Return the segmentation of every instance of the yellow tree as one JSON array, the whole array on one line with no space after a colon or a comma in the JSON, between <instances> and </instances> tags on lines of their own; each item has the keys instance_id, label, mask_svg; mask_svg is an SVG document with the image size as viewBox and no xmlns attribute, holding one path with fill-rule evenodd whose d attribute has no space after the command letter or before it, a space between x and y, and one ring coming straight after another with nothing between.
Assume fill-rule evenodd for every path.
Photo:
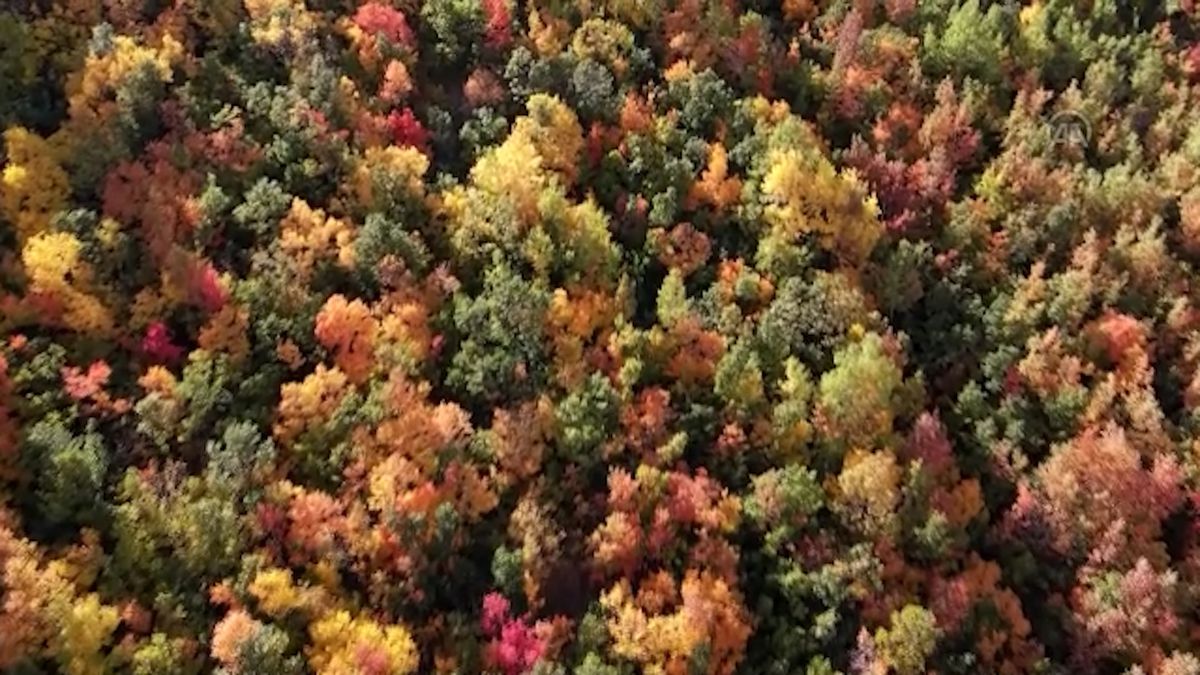
<instances>
[{"instance_id":1,"label":"yellow tree","mask_svg":"<svg viewBox=\"0 0 1200 675\"><path fill-rule=\"evenodd\" d=\"M307 279L318 261L331 258L336 259L339 265L347 267L353 263L353 245L354 231L348 222L328 215L322 210L313 208L301 198L295 198L290 209L281 222L279 243L282 250L294 260L302 279Z\"/></svg>"},{"instance_id":2,"label":"yellow tree","mask_svg":"<svg viewBox=\"0 0 1200 675\"><path fill-rule=\"evenodd\" d=\"M48 229L52 217L66 206L69 189L68 177L56 158L56 152L50 143L39 136L20 127L12 127L4 132L4 145L9 159L0 176L0 213L15 226L18 242L22 243L32 236Z\"/></svg>"},{"instance_id":3,"label":"yellow tree","mask_svg":"<svg viewBox=\"0 0 1200 675\"><path fill-rule=\"evenodd\" d=\"M86 291L91 272L85 262L81 261L81 244L74 235L67 233L43 233L29 239L23 248L22 259L29 282L31 292L46 295L61 303L63 310L62 320L68 327L81 333L108 334L113 329L112 318L109 311L100 300Z\"/></svg>"},{"instance_id":4,"label":"yellow tree","mask_svg":"<svg viewBox=\"0 0 1200 675\"><path fill-rule=\"evenodd\" d=\"M768 249L789 246L797 235L809 233L817 235L822 246L834 252L846 264L857 266L865 261L883 232L877 203L852 171L838 172L826 158L813 150L790 148L773 150L768 157L768 169L762 185L766 206L765 214L772 228L764 244Z\"/></svg>"},{"instance_id":5,"label":"yellow tree","mask_svg":"<svg viewBox=\"0 0 1200 675\"><path fill-rule=\"evenodd\" d=\"M751 632L750 619L737 591L729 586L726 581L706 571L689 570L680 586L667 572L660 571L645 578L635 594L625 578L602 595L600 603L607 613L609 633L613 640L613 652L641 666L646 673L686 673L696 649L707 647L709 656L704 672L708 675L729 675L735 671L744 654L744 649Z\"/></svg>"},{"instance_id":6,"label":"yellow tree","mask_svg":"<svg viewBox=\"0 0 1200 675\"><path fill-rule=\"evenodd\" d=\"M342 610L329 613L309 626L311 644L307 651L310 664L318 675L353 675L370 672L404 675L416 671L419 660L416 646L409 632L403 626L379 623L365 616L353 616L347 611Z\"/></svg>"},{"instance_id":7,"label":"yellow tree","mask_svg":"<svg viewBox=\"0 0 1200 675\"><path fill-rule=\"evenodd\" d=\"M529 98L527 105L528 115L517 118L512 133L528 138L548 169L561 173L568 187L576 180L579 158L585 144L582 128L575 113L557 97L544 94L535 94Z\"/></svg>"}]
</instances>

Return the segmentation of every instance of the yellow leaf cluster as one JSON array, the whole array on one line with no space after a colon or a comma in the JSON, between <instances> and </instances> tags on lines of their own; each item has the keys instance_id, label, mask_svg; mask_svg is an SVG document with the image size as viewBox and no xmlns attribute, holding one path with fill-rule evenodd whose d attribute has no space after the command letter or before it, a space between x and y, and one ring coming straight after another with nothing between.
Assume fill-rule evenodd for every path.
<instances>
[{"instance_id":1,"label":"yellow leaf cluster","mask_svg":"<svg viewBox=\"0 0 1200 675\"><path fill-rule=\"evenodd\" d=\"M789 104L784 100L771 101L760 95L750 100L746 105L751 116L761 124L776 125L788 118L791 113Z\"/></svg>"},{"instance_id":2,"label":"yellow leaf cluster","mask_svg":"<svg viewBox=\"0 0 1200 675\"><path fill-rule=\"evenodd\" d=\"M281 617L290 611L300 608L306 604L304 596L294 583L291 570L282 568L269 568L259 572L251 583L248 590L259 601L259 607L268 615L276 618Z\"/></svg>"},{"instance_id":3,"label":"yellow leaf cluster","mask_svg":"<svg viewBox=\"0 0 1200 675\"><path fill-rule=\"evenodd\" d=\"M561 216L565 230L561 234L583 269L604 269L597 257L607 255L609 242L604 214L592 204L571 204L564 192L576 181L580 159L585 144L582 128L574 112L556 97L539 93L529 98L527 115L518 117L508 138L500 145L484 153L472 168L468 187L452 187L441 194L441 213L447 218L454 248L467 255L477 255L485 242L498 243L511 250L522 249L525 257L540 271L545 271L552 258L552 243L546 230L538 228L544 217Z\"/></svg>"},{"instance_id":4,"label":"yellow leaf cluster","mask_svg":"<svg viewBox=\"0 0 1200 675\"><path fill-rule=\"evenodd\" d=\"M900 500L899 486L901 471L894 455L887 451L868 453L856 449L847 455L843 470L837 480L841 502L849 515L853 525L861 529L868 535L887 535L895 522L895 512Z\"/></svg>"},{"instance_id":5,"label":"yellow leaf cluster","mask_svg":"<svg viewBox=\"0 0 1200 675\"><path fill-rule=\"evenodd\" d=\"M92 584L94 577L88 558L95 554L96 541L85 533L83 543L68 550L63 558L45 561L34 543L17 536L3 524L4 513L0 513L0 587L4 593L4 602L0 604L0 670L14 666L18 661L39 653L57 657L62 671L70 675L99 675L107 671L104 652L120 620L116 608L103 604L95 593L79 596L76 588Z\"/></svg>"},{"instance_id":6,"label":"yellow leaf cluster","mask_svg":"<svg viewBox=\"0 0 1200 675\"><path fill-rule=\"evenodd\" d=\"M274 47L296 44L317 26L316 18L306 8L304 0L244 0L244 6L251 20L250 25L251 37L260 45Z\"/></svg>"},{"instance_id":7,"label":"yellow leaf cluster","mask_svg":"<svg viewBox=\"0 0 1200 675\"><path fill-rule=\"evenodd\" d=\"M327 215L323 210L313 208L301 198L295 198L290 209L281 222L279 240L281 249L293 259L301 275L305 278L311 274L316 263L321 259L335 258L341 266L350 266L353 262L353 230L347 222Z\"/></svg>"},{"instance_id":8,"label":"yellow leaf cluster","mask_svg":"<svg viewBox=\"0 0 1200 675\"><path fill-rule=\"evenodd\" d=\"M32 292L48 294L62 303L64 324L81 333L106 334L112 331L113 325L111 314L100 300L84 291L90 275L87 265L80 260L81 244L75 236L68 233L44 233L27 240L22 252L22 259Z\"/></svg>"},{"instance_id":9,"label":"yellow leaf cluster","mask_svg":"<svg viewBox=\"0 0 1200 675\"><path fill-rule=\"evenodd\" d=\"M504 143L484 155L471 170L470 177L476 187L491 195L511 200L521 221L527 225L536 221L538 214L538 202L541 192L549 185L549 178L543 168L544 161L533 141L527 134L512 133Z\"/></svg>"},{"instance_id":10,"label":"yellow leaf cluster","mask_svg":"<svg viewBox=\"0 0 1200 675\"><path fill-rule=\"evenodd\" d=\"M348 611L343 610L329 613L310 626L311 645L308 650L309 663L318 675L357 675L368 670L365 666L371 664L370 672L384 672L394 675L402 675L415 671L419 662L416 647L409 633L403 626L382 624L362 616L352 616Z\"/></svg>"},{"instance_id":11,"label":"yellow leaf cluster","mask_svg":"<svg viewBox=\"0 0 1200 675\"><path fill-rule=\"evenodd\" d=\"M615 297L606 293L585 289L568 291L560 288L555 290L547 317L548 330L553 344L556 368L559 382L568 388L579 385L586 377L588 365L585 357L585 349L591 345L608 345L609 327L619 312L619 307Z\"/></svg>"},{"instance_id":12,"label":"yellow leaf cluster","mask_svg":"<svg viewBox=\"0 0 1200 675\"><path fill-rule=\"evenodd\" d=\"M825 158L796 149L773 151L762 188L769 201L766 214L777 234L787 238L796 234L811 232L818 234L824 247L835 252L846 262L855 265L864 262L883 232L876 200L870 196L852 171L838 172Z\"/></svg>"},{"instance_id":13,"label":"yellow leaf cluster","mask_svg":"<svg viewBox=\"0 0 1200 675\"><path fill-rule=\"evenodd\" d=\"M556 230L560 248L570 253L567 259L571 261L571 268L581 282L586 283L596 282L603 283L611 278L617 259L617 253L612 241L607 214L598 205L593 198L589 198L566 209L560 227Z\"/></svg>"},{"instance_id":14,"label":"yellow leaf cluster","mask_svg":"<svg viewBox=\"0 0 1200 675\"><path fill-rule=\"evenodd\" d=\"M705 672L711 675L727 675L734 672L743 655L744 648L751 631L747 613L734 592L724 580L709 573L689 570L677 594L673 582L665 573L653 575L643 583L640 593L633 594L627 580L622 580L601 597L601 605L609 612L608 626L615 654L641 665L643 673L660 675L687 672L691 658L697 648L707 645L710 653ZM673 612L669 607L677 604Z\"/></svg>"},{"instance_id":15,"label":"yellow leaf cluster","mask_svg":"<svg viewBox=\"0 0 1200 675\"><path fill-rule=\"evenodd\" d=\"M101 604L97 595L93 593L76 600L63 617L58 640L60 644L60 660L64 662L65 672L69 675L101 675L108 672L102 650L110 639L119 622L119 615L116 608Z\"/></svg>"},{"instance_id":16,"label":"yellow leaf cluster","mask_svg":"<svg viewBox=\"0 0 1200 675\"><path fill-rule=\"evenodd\" d=\"M385 175L390 179L387 183L389 191L395 186L399 186L413 198L423 198L425 194L423 178L429 168L429 159L425 154L411 146L367 147L362 160L355 168L351 181L354 195L359 204L366 206L377 205L381 199L390 196L376 194L376 187L381 184L380 177Z\"/></svg>"},{"instance_id":17,"label":"yellow leaf cluster","mask_svg":"<svg viewBox=\"0 0 1200 675\"><path fill-rule=\"evenodd\" d=\"M337 368L330 369L319 363L315 371L302 381L284 384L281 389L281 398L274 430L275 437L284 443L289 443L311 427L318 427L332 416L349 390L349 383L345 374Z\"/></svg>"},{"instance_id":18,"label":"yellow leaf cluster","mask_svg":"<svg viewBox=\"0 0 1200 675\"><path fill-rule=\"evenodd\" d=\"M527 137L547 168L559 172L563 175L568 186L572 184L577 176L577 167L584 144L583 132L575 112L554 95L534 94L527 102L528 114L517 119L514 125L513 134Z\"/></svg>"},{"instance_id":19,"label":"yellow leaf cluster","mask_svg":"<svg viewBox=\"0 0 1200 675\"><path fill-rule=\"evenodd\" d=\"M367 503L370 509L377 513L394 513L407 505L416 505L414 500L409 499L410 491L423 482L420 469L410 460L398 454L391 454L373 468L368 476ZM431 506L432 499L420 500ZM404 511L411 512L411 508Z\"/></svg>"},{"instance_id":20,"label":"yellow leaf cluster","mask_svg":"<svg viewBox=\"0 0 1200 675\"><path fill-rule=\"evenodd\" d=\"M110 99L115 91L131 73L138 72L147 67L151 68L161 82L171 82L173 65L182 58L184 50L182 45L167 33L157 48L139 44L137 40L128 36L120 35L112 38L112 48L105 53L89 55L80 71L72 75L67 87L70 117L77 123L93 122L97 117L105 117L114 104Z\"/></svg>"},{"instance_id":21,"label":"yellow leaf cluster","mask_svg":"<svg viewBox=\"0 0 1200 675\"><path fill-rule=\"evenodd\" d=\"M4 590L5 601L0 610L0 668L7 668L40 649L45 641L55 633L52 608L64 606L71 600L71 589L66 579L55 570L41 567L36 547L27 540L16 537L8 527L0 527L0 548L5 554L0 571L0 581Z\"/></svg>"},{"instance_id":22,"label":"yellow leaf cluster","mask_svg":"<svg viewBox=\"0 0 1200 675\"><path fill-rule=\"evenodd\" d=\"M69 189L68 176L56 158L56 153L50 143L36 134L20 127L12 127L4 132L4 145L9 159L0 176L0 213L15 226L18 242L22 243L32 236L49 228L51 218L66 206Z\"/></svg>"},{"instance_id":23,"label":"yellow leaf cluster","mask_svg":"<svg viewBox=\"0 0 1200 675\"><path fill-rule=\"evenodd\" d=\"M629 28L619 22L598 18L592 18L584 21L572 36L571 51L581 58L589 58L608 65L619 78L629 70L628 54L634 49L635 39Z\"/></svg>"}]
</instances>

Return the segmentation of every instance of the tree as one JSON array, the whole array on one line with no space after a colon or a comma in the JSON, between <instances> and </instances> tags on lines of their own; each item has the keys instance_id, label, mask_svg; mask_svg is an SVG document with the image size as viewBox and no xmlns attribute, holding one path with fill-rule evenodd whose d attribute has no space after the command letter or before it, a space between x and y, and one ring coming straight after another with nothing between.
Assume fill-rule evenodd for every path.
<instances>
[{"instance_id":1,"label":"tree","mask_svg":"<svg viewBox=\"0 0 1200 675\"><path fill-rule=\"evenodd\" d=\"M315 672L321 675L368 670L404 675L415 671L418 665L418 656L415 645L409 633L403 626L378 623L367 617L355 616L344 610L332 611L309 626L312 645L308 652L309 663Z\"/></svg>"},{"instance_id":2,"label":"tree","mask_svg":"<svg viewBox=\"0 0 1200 675\"><path fill-rule=\"evenodd\" d=\"M908 605L898 611L892 613L889 629L879 629L875 636L875 641L881 657L883 661L901 675L913 675L925 670L926 660L933 654L937 644L938 632L933 614L919 605Z\"/></svg>"},{"instance_id":3,"label":"tree","mask_svg":"<svg viewBox=\"0 0 1200 675\"><path fill-rule=\"evenodd\" d=\"M942 26L931 25L927 27L922 46L923 65L936 77L951 73L961 78L971 76L989 83L999 83L1004 79L999 68L1006 55L1004 15L1000 7L993 5L986 12L981 8L979 0L966 0L955 5L946 16Z\"/></svg>"},{"instance_id":4,"label":"tree","mask_svg":"<svg viewBox=\"0 0 1200 675\"><path fill-rule=\"evenodd\" d=\"M109 310L95 295L88 293L87 282L91 278L90 267L81 259L81 244L77 238L67 233L44 233L28 238L22 251L22 261L33 292L48 295L61 303L62 321L69 327L81 333L103 335L112 330L113 320Z\"/></svg>"},{"instance_id":5,"label":"tree","mask_svg":"<svg viewBox=\"0 0 1200 675\"><path fill-rule=\"evenodd\" d=\"M35 478L35 487L39 514L44 523L52 526L75 525L101 526L107 519L107 505L103 499L105 475L110 461L109 451L105 448L103 436L93 428L81 435L72 434L65 419L47 417L27 429L21 447L22 456L33 464L29 468Z\"/></svg>"},{"instance_id":6,"label":"tree","mask_svg":"<svg viewBox=\"0 0 1200 675\"><path fill-rule=\"evenodd\" d=\"M56 159L57 151L51 144L37 135L21 127L11 127L4 131L3 138L7 159L0 182L0 213L15 226L19 243L49 229L52 217L66 207L70 189L69 177Z\"/></svg>"},{"instance_id":7,"label":"tree","mask_svg":"<svg viewBox=\"0 0 1200 675\"><path fill-rule=\"evenodd\" d=\"M359 300L349 301L339 294L329 297L316 318L315 334L319 343L333 352L334 360L337 366L353 384L359 384L367 379L373 366L375 343L379 327L369 308Z\"/></svg>"},{"instance_id":8,"label":"tree","mask_svg":"<svg viewBox=\"0 0 1200 675\"><path fill-rule=\"evenodd\" d=\"M487 270L482 291L473 298L465 294L455 295L452 304L452 321L461 341L451 356L445 382L466 400L492 404L507 400L519 400L536 391L544 380L547 354L544 336L544 322L551 295L538 284L525 281L506 264L500 263Z\"/></svg>"},{"instance_id":9,"label":"tree","mask_svg":"<svg viewBox=\"0 0 1200 675\"><path fill-rule=\"evenodd\" d=\"M778 263L796 235L810 233L816 236L820 246L835 253L850 267L858 266L866 261L882 233L882 226L878 219L878 207L874 198L869 196L854 172L837 172L831 163L811 150L773 150L767 160L768 170L762 181L762 195L766 203L765 215L773 229L759 251L760 266L770 267Z\"/></svg>"},{"instance_id":10,"label":"tree","mask_svg":"<svg viewBox=\"0 0 1200 675\"><path fill-rule=\"evenodd\" d=\"M603 458L602 449L610 442L617 425L619 408L618 396L606 377L598 373L593 373L578 390L573 392L557 405L555 414L558 426L558 443L567 458L584 466L592 466Z\"/></svg>"},{"instance_id":11,"label":"tree","mask_svg":"<svg viewBox=\"0 0 1200 675\"><path fill-rule=\"evenodd\" d=\"M849 344L834 354L835 367L820 378L816 412L820 416L822 430L831 441L845 443L853 447L868 447L891 432L896 404L896 398L902 383L902 373L891 356L886 352L883 340L876 333L868 333L859 340Z\"/></svg>"},{"instance_id":12,"label":"tree","mask_svg":"<svg viewBox=\"0 0 1200 675\"><path fill-rule=\"evenodd\" d=\"M442 63L449 65L457 65L467 60L475 52L475 44L484 31L485 25L485 18L482 4L471 0L436 0L422 4L420 19L432 31L432 49Z\"/></svg>"}]
</instances>

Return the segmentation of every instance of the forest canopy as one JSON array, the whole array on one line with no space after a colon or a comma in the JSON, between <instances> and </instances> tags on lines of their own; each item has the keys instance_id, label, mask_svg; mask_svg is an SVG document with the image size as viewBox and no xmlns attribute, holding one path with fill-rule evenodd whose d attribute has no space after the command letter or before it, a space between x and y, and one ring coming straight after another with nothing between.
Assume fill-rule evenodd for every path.
<instances>
[{"instance_id":1,"label":"forest canopy","mask_svg":"<svg viewBox=\"0 0 1200 675\"><path fill-rule=\"evenodd\" d=\"M873 675L930 673L1200 675L1200 284L1200 5L1192 0L9 0L0 7L0 671L17 675L409 675Z\"/></svg>"}]
</instances>

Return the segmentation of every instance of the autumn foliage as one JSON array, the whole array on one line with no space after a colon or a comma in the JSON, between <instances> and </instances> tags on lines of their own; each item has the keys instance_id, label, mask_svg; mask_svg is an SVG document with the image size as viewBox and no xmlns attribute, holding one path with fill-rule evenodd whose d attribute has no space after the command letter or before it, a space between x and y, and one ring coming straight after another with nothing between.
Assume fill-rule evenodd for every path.
<instances>
[{"instance_id":1,"label":"autumn foliage","mask_svg":"<svg viewBox=\"0 0 1200 675\"><path fill-rule=\"evenodd\" d=\"M1058 674L1200 675L1200 286L1200 3L1096 0L16 0L0 3L0 672L84 675L408 675Z\"/></svg>"}]
</instances>

